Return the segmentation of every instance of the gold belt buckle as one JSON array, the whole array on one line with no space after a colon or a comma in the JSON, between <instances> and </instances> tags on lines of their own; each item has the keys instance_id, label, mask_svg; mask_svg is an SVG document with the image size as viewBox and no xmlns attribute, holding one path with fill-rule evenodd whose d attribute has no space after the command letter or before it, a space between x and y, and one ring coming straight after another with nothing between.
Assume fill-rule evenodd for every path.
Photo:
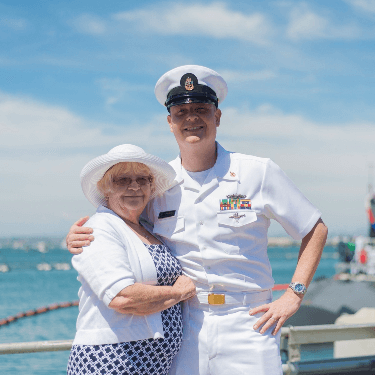
<instances>
[{"instance_id":1,"label":"gold belt buckle","mask_svg":"<svg viewBox=\"0 0 375 375\"><path fill-rule=\"evenodd\" d=\"M208 295L208 303L211 305L220 305L225 304L225 295L223 294L217 294L211 293L209 294Z\"/></svg>"}]
</instances>

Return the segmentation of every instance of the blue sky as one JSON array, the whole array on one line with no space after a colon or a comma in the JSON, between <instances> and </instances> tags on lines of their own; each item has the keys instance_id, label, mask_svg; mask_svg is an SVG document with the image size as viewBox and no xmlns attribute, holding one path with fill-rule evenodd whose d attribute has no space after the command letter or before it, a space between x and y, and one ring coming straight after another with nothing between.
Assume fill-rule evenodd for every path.
<instances>
[{"instance_id":1,"label":"blue sky","mask_svg":"<svg viewBox=\"0 0 375 375\"><path fill-rule=\"evenodd\" d=\"M166 111L156 100L153 92L156 81L166 71L180 65L190 64L205 65L221 73L228 83L229 94L221 106L223 117L217 138L226 149L271 158L281 166L311 201L320 208L332 234L365 234L367 230L364 202L368 180L368 165L375 162L375 69L375 0L206 2L130 1L0 1L0 208L0 236L64 234L75 220L94 211L81 192L78 174L85 163L120 143L133 143L167 160L173 159L179 151L166 123ZM278 225L271 227L271 235L281 235L282 231Z\"/></svg>"}]
</instances>

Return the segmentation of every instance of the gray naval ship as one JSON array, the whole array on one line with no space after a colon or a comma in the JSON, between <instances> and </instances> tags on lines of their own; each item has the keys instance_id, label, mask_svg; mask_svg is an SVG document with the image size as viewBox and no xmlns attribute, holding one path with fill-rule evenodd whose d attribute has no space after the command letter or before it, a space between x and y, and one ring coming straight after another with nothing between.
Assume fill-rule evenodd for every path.
<instances>
[{"instance_id":1,"label":"gray naval ship","mask_svg":"<svg viewBox=\"0 0 375 375\"><path fill-rule=\"evenodd\" d=\"M365 206L369 222L369 237L363 237L360 236L356 238L354 243L350 242L339 242L338 249L340 263L337 264L336 275L332 278L318 278L310 285L298 312L287 321L287 325L297 326L329 324L334 324L337 318L343 314L354 314L362 308L366 307L375 308L375 192L370 184Z\"/></svg>"},{"instance_id":2,"label":"gray naval ship","mask_svg":"<svg viewBox=\"0 0 375 375\"><path fill-rule=\"evenodd\" d=\"M353 275L346 273L341 273L332 278L323 278L315 280L310 286L301 306L295 315L288 319L287 325L298 326L311 325L334 324L337 318L343 314L353 314L364 307L370 307L375 308L375 276L367 275L361 273L357 275Z\"/></svg>"}]
</instances>

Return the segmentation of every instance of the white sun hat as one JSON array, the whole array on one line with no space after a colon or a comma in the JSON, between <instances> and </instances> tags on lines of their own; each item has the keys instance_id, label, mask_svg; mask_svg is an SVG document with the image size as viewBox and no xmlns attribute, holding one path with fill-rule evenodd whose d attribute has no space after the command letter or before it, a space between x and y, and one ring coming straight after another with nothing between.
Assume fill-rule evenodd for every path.
<instances>
[{"instance_id":1,"label":"white sun hat","mask_svg":"<svg viewBox=\"0 0 375 375\"><path fill-rule=\"evenodd\" d=\"M147 153L141 148L137 146L129 144L123 144L113 148L106 154L96 157L86 164L82 170L80 176L82 189L84 194L91 203L96 207L100 205L104 205L106 201L104 196L97 187L97 184L101 179L109 168L120 162L135 162L145 164L150 170L153 177L153 185L155 189L151 195L150 199L162 194L172 186L176 174L173 168L167 162L156 156Z\"/></svg>"}]
</instances>

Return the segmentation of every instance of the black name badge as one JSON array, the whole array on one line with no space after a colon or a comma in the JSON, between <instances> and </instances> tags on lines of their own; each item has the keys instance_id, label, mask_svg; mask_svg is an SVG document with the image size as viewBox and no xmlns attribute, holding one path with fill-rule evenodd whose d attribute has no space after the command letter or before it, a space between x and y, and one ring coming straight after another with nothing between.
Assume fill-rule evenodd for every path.
<instances>
[{"instance_id":1,"label":"black name badge","mask_svg":"<svg viewBox=\"0 0 375 375\"><path fill-rule=\"evenodd\" d=\"M161 219L175 216L176 210L172 210L170 211L160 212L158 218Z\"/></svg>"}]
</instances>

